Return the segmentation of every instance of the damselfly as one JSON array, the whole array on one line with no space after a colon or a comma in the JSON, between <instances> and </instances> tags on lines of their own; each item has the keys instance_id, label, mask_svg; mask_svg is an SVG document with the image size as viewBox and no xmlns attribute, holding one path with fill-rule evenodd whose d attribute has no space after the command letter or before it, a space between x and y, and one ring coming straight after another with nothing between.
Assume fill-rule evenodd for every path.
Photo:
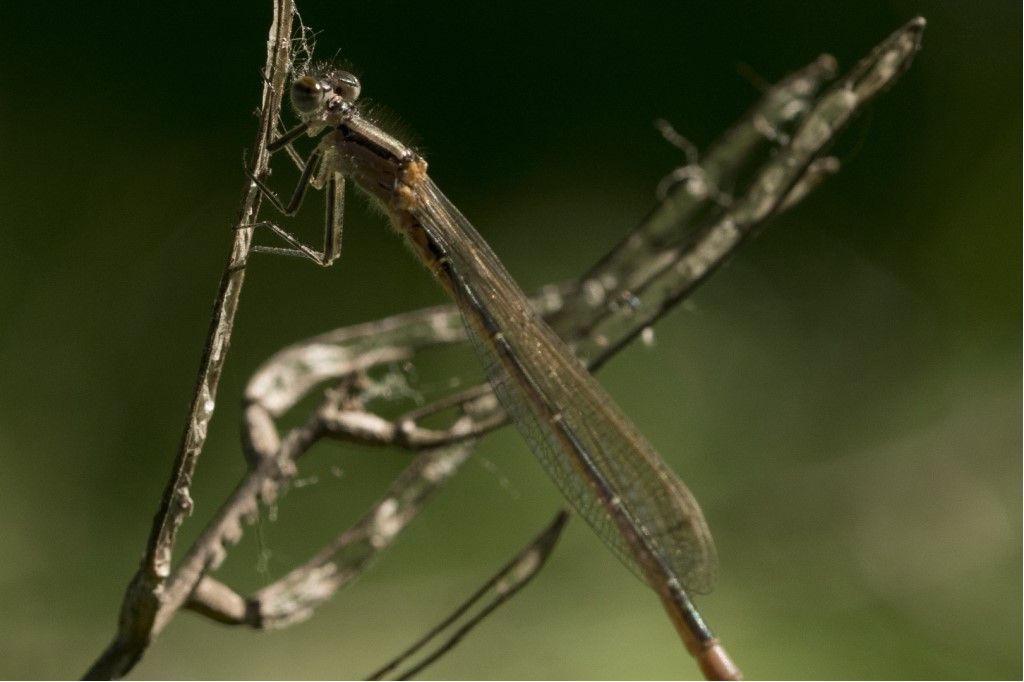
<instances>
[{"instance_id":1,"label":"damselfly","mask_svg":"<svg viewBox=\"0 0 1024 682\"><path fill-rule=\"evenodd\" d=\"M327 222L322 252L314 250L272 222L261 223L282 237L292 248L260 247L256 250L304 256L323 266L332 264L340 253L345 179L349 179L383 206L392 224L459 306L499 400L564 496L618 556L657 592L687 647L709 677L734 678L740 674L691 604L687 592L708 593L714 584L717 561L712 537L695 498L563 342L535 312L528 299L481 236L429 178L426 160L363 116L356 105L362 85L352 73L329 68L299 75L290 88L292 105L301 122L267 147L272 152L283 149L303 135L322 136L311 155L303 162L299 182L286 205L259 178L253 178L268 199L281 213L295 215L309 186L327 191Z\"/></svg>"}]
</instances>

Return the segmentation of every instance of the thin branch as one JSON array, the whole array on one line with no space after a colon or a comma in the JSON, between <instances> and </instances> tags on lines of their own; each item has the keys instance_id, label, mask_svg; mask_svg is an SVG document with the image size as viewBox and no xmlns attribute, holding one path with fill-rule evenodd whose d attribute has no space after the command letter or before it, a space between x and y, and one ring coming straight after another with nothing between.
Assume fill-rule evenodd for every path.
<instances>
[{"instance_id":1,"label":"thin branch","mask_svg":"<svg viewBox=\"0 0 1024 682\"><path fill-rule=\"evenodd\" d=\"M411 679L452 649L473 629L500 606L509 600L535 577L543 567L557 543L570 514L564 509L559 511L545 529L525 546L505 565L481 587L450 614L404 651L366 678L377 681L417 653L438 636L453 626L481 600L493 592L492 599L462 624L444 641L418 663L397 675L396 679Z\"/></svg>"},{"instance_id":2,"label":"thin branch","mask_svg":"<svg viewBox=\"0 0 1024 682\"><path fill-rule=\"evenodd\" d=\"M133 667L157 632L156 618L162 602L165 583L171 572L172 555L178 529L193 508L190 490L195 466L206 440L208 425L213 413L219 380L226 357L237 310L253 233L253 220L259 208L261 194L253 183L247 182L236 225L232 246L221 278L203 351L190 409L178 451L153 524L140 567L127 588L115 639L87 672L86 678L115 678L123 676ZM275 127L290 58L292 18L295 10L293 0L275 0L268 40L259 126L254 146L255 171L260 174L266 170L269 158L266 146Z\"/></svg>"}]
</instances>

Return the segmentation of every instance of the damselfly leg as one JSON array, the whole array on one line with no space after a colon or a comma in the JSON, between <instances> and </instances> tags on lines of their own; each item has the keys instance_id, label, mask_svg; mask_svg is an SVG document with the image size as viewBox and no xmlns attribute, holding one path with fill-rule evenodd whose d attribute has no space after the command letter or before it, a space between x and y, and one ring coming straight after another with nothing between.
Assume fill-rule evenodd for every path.
<instances>
[{"instance_id":1,"label":"damselfly leg","mask_svg":"<svg viewBox=\"0 0 1024 682\"><path fill-rule=\"evenodd\" d=\"M290 244L292 248L253 245L252 251L308 258L322 267L329 267L340 255L344 213L345 179L333 161L332 148L325 149L319 144L304 162L293 149L290 144L309 129L309 125L304 123L288 131L267 146L271 153L285 149L300 168L300 176L287 204L262 180L254 174L249 173L251 179L266 199L283 215L291 217L297 214L310 187L321 191L326 188L325 207L326 215L322 250L318 251L308 246L292 234L271 221L260 221L253 227L266 227Z\"/></svg>"}]
</instances>

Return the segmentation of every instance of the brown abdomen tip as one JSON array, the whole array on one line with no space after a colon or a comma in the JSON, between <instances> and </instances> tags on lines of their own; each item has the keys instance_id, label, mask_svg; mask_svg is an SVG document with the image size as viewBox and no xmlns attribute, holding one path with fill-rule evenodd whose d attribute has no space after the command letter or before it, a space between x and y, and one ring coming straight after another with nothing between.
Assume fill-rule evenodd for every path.
<instances>
[{"instance_id":1,"label":"brown abdomen tip","mask_svg":"<svg viewBox=\"0 0 1024 682\"><path fill-rule=\"evenodd\" d=\"M699 658L699 665L707 680L743 680L743 674L733 662L726 651L717 640L713 639L707 642Z\"/></svg>"}]
</instances>

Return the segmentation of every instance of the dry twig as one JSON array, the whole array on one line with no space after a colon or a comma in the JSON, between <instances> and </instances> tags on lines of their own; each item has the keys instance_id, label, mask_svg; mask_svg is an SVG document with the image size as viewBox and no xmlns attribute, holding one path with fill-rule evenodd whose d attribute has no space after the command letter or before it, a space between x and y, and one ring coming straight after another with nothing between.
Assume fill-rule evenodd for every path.
<instances>
[{"instance_id":1,"label":"dry twig","mask_svg":"<svg viewBox=\"0 0 1024 682\"><path fill-rule=\"evenodd\" d=\"M228 259L220 282L188 417L170 477L164 490L140 567L129 583L123 602L115 639L86 673L88 679L121 677L133 667L167 619L159 617L167 608L165 586L170 574L174 546L178 529L193 508L190 492L192 477L206 439L208 423L213 414L220 375L225 362L251 244L254 219L259 209L261 194L253 183L247 182ZM292 22L295 9L293 0L275 0L268 40L259 123L253 158L259 172L266 171L269 157L266 147L275 128L290 59Z\"/></svg>"}]
</instances>

